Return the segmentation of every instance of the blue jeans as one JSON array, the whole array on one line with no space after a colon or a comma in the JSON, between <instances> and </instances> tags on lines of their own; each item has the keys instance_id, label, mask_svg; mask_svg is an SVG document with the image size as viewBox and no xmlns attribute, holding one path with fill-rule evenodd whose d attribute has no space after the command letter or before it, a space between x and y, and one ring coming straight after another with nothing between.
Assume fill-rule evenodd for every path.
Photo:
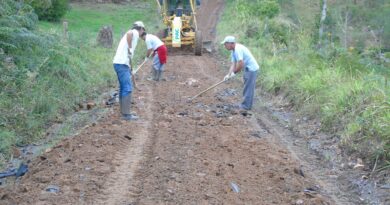
<instances>
[{"instance_id":1,"label":"blue jeans","mask_svg":"<svg viewBox=\"0 0 390 205\"><path fill-rule=\"evenodd\" d=\"M153 68L157 71L163 71L164 69L164 64L161 64L159 58L158 54L156 53L154 57L153 58Z\"/></svg>"},{"instance_id":2,"label":"blue jeans","mask_svg":"<svg viewBox=\"0 0 390 205\"><path fill-rule=\"evenodd\" d=\"M119 97L121 97L129 95L132 91L132 85L130 69L128 65L122 64L115 64L113 65L117 75L119 83Z\"/></svg>"}]
</instances>

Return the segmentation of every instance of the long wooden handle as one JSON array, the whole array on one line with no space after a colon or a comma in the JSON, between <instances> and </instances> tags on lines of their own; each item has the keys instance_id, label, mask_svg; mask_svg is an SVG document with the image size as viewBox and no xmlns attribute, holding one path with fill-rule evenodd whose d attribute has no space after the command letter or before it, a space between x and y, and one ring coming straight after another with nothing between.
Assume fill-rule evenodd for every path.
<instances>
[{"instance_id":1,"label":"long wooden handle","mask_svg":"<svg viewBox=\"0 0 390 205\"><path fill-rule=\"evenodd\" d=\"M136 74L146 62L148 60L144 60L142 64L139 66L138 67L136 70L135 69L133 73Z\"/></svg>"},{"instance_id":2,"label":"long wooden handle","mask_svg":"<svg viewBox=\"0 0 390 205\"><path fill-rule=\"evenodd\" d=\"M226 81L224 80L221 81L211 86L198 94L192 97L189 101L191 101L196 98L208 91L214 88L224 82Z\"/></svg>"},{"instance_id":3,"label":"long wooden handle","mask_svg":"<svg viewBox=\"0 0 390 205\"><path fill-rule=\"evenodd\" d=\"M132 75L133 66L131 57L129 57L130 72L131 76L130 74L130 79L131 77L132 81L134 88L137 88L136 81L134 75Z\"/></svg>"}]
</instances>

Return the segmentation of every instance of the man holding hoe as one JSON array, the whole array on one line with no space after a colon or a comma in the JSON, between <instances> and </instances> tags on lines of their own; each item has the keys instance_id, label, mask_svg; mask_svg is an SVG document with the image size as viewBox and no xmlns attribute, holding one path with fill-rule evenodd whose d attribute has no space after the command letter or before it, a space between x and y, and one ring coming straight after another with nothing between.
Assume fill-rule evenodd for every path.
<instances>
[{"instance_id":1,"label":"man holding hoe","mask_svg":"<svg viewBox=\"0 0 390 205\"><path fill-rule=\"evenodd\" d=\"M152 34L148 34L145 32L141 35L141 39L145 41L147 49L146 57L146 61L150 56L153 56L153 69L152 67L153 75L153 80L158 81L162 80L162 73L164 69L164 65L166 64L167 60L167 48L163 42L156 36Z\"/></svg>"},{"instance_id":2,"label":"man holding hoe","mask_svg":"<svg viewBox=\"0 0 390 205\"><path fill-rule=\"evenodd\" d=\"M235 74L243 70L244 70L243 78L244 82L243 95L244 99L240 106L240 109L247 110L251 110L253 103L254 98L257 73L259 69L259 65L257 64L256 60L251 53L248 48L247 48L241 44L237 43L235 37L231 36L226 36L223 42L221 42L227 50L231 51L231 61L232 63L230 67L229 72L224 78L224 82L228 80L235 76Z\"/></svg>"},{"instance_id":3,"label":"man holding hoe","mask_svg":"<svg viewBox=\"0 0 390 205\"><path fill-rule=\"evenodd\" d=\"M132 68L131 61L134 55L134 52L138 42L140 36L145 32L145 28L143 22L137 20L133 25L132 29L125 34L120 41L113 61L113 65L117 75L119 83L119 92L120 110L123 120L137 120L138 116L131 114L130 110L131 104L131 96L133 88L132 89L131 70Z\"/></svg>"}]
</instances>

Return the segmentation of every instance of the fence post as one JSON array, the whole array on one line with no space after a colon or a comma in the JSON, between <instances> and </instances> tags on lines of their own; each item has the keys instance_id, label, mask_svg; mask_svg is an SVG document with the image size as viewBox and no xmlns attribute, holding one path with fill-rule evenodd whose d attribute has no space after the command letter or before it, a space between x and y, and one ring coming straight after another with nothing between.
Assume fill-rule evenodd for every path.
<instances>
[{"instance_id":1,"label":"fence post","mask_svg":"<svg viewBox=\"0 0 390 205\"><path fill-rule=\"evenodd\" d=\"M63 35L65 40L69 39L68 38L68 22L67 21L63 21Z\"/></svg>"}]
</instances>

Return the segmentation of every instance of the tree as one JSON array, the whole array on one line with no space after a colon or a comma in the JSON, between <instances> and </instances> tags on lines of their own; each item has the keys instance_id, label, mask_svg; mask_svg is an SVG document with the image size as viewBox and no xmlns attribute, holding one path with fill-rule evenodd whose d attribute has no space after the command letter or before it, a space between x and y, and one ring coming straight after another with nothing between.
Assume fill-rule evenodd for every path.
<instances>
[{"instance_id":1,"label":"tree","mask_svg":"<svg viewBox=\"0 0 390 205\"><path fill-rule=\"evenodd\" d=\"M327 14L327 1L325 0L323 0L323 4L322 8L320 21L319 34L318 45L321 47L323 35L324 28L324 24Z\"/></svg>"},{"instance_id":2,"label":"tree","mask_svg":"<svg viewBox=\"0 0 390 205\"><path fill-rule=\"evenodd\" d=\"M69 8L69 0L27 0L27 2L31 4L34 8L40 20L55 21L59 21L66 13Z\"/></svg>"}]
</instances>

